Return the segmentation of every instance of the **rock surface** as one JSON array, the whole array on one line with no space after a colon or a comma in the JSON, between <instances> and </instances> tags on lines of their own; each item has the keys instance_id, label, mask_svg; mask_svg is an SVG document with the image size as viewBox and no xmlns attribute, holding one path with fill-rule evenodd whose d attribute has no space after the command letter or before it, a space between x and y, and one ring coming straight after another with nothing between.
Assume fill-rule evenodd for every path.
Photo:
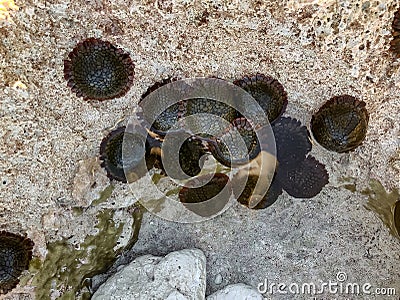
<instances>
[{"instance_id":1,"label":"rock surface","mask_svg":"<svg viewBox=\"0 0 400 300\"><path fill-rule=\"evenodd\" d=\"M204 299L206 287L206 260L203 252L197 249L186 249L170 253L164 257L159 257L150 255L146 255L139 257L108 279L96 292L92 298L93 300L110 299L128 300L138 299L142 300L151 299Z\"/></svg>"},{"instance_id":2,"label":"rock surface","mask_svg":"<svg viewBox=\"0 0 400 300\"><path fill-rule=\"evenodd\" d=\"M264 298L263 297L254 287L240 283L238 284L234 284L226 286L225 288L214 293L206 298L208 300L230 300L234 299L249 300L261 300Z\"/></svg>"},{"instance_id":3,"label":"rock surface","mask_svg":"<svg viewBox=\"0 0 400 300\"><path fill-rule=\"evenodd\" d=\"M378 216L364 207L368 197L359 192L369 187L370 179L378 180L388 192L399 188L400 160L398 133L400 129L399 114L400 74L399 59L395 59L389 51L393 17L400 5L399 1L333 0L270 1L129 1L121 0L99 1L37 1L16 1L20 10L10 12L14 24L1 24L0 37L0 137L0 225L3 230L25 233L35 242L34 256L44 262L49 243L68 238L71 245L78 247L86 238L96 234L99 213L105 209L117 210L112 219L118 224L124 224L124 236L128 237L133 218L128 223L129 210L135 200L130 189L122 183L111 183L109 197L104 197L104 202L94 205L92 201L105 189L104 170L80 165L96 158L101 140L120 121L136 110L139 99L149 86L166 78L218 77L233 81L247 74L261 72L278 79L288 92L289 102L286 114L308 125L314 112L333 95L349 94L365 101L371 116L367 136L362 146L348 154L331 153L315 143L311 154L327 166L330 182L319 195L309 200L294 199L284 192L270 209L255 211L237 206L208 222L192 224L171 223L147 213L143 218L139 239L132 250L132 257L148 254L163 256L170 252L186 248L202 248L207 258L207 294L211 294L230 284L241 282L255 286L267 278L278 284L334 281L337 273L345 269L350 282L370 283L375 287L394 287L398 295L400 288L399 240L393 237ZM72 94L63 77L63 61L78 42L89 37L99 37L115 44L130 52L136 66L135 84L125 97L103 102L86 102ZM28 284L10 292L6 299L29 299L34 287ZM65 282L55 285L54 294L63 297L73 288ZM87 205L84 214L74 214L71 208ZM274 299L289 299L288 295L274 295ZM139 192L149 194L149 187L143 186ZM327 300L333 295L322 295ZM49 273L49 283L54 275Z\"/></svg>"}]
</instances>

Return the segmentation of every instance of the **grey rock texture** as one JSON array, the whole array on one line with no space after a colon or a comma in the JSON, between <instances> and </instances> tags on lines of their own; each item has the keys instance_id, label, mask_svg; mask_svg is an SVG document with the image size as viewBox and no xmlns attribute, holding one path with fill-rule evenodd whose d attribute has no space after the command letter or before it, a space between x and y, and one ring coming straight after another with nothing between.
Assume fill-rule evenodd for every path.
<instances>
[{"instance_id":1,"label":"grey rock texture","mask_svg":"<svg viewBox=\"0 0 400 300\"><path fill-rule=\"evenodd\" d=\"M234 284L226 286L225 288L214 293L206 298L208 300L230 300L234 299L247 300L261 300L264 298L263 297L254 287L247 285L239 283L240 284Z\"/></svg>"},{"instance_id":2,"label":"grey rock texture","mask_svg":"<svg viewBox=\"0 0 400 300\"><path fill-rule=\"evenodd\" d=\"M158 257L150 255L146 255L139 257L108 279L96 292L91 299L96 300L125 300L169 299L188 300L197 300L204 299L206 287L206 271L205 267L206 263L204 253L197 249L186 249L170 253L164 257Z\"/></svg>"}]
</instances>

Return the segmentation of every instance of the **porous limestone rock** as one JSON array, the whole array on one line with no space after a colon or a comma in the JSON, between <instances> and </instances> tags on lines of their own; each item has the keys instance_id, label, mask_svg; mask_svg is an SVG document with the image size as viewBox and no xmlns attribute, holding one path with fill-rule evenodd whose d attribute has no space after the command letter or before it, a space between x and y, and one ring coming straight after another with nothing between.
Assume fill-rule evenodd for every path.
<instances>
[{"instance_id":1,"label":"porous limestone rock","mask_svg":"<svg viewBox=\"0 0 400 300\"><path fill-rule=\"evenodd\" d=\"M235 284L229 285L207 297L206 300L230 300L234 299L249 300L261 300L264 298L263 297L254 287L240 283L239 284Z\"/></svg>"},{"instance_id":2,"label":"porous limestone rock","mask_svg":"<svg viewBox=\"0 0 400 300\"><path fill-rule=\"evenodd\" d=\"M188 300L205 299L206 281L206 260L202 251L197 249L186 249L170 253L164 257L159 257L151 255L145 255L137 258L108 279L95 293L92 298L94 300L111 300L113 299L124 300L171 299Z\"/></svg>"}]
</instances>

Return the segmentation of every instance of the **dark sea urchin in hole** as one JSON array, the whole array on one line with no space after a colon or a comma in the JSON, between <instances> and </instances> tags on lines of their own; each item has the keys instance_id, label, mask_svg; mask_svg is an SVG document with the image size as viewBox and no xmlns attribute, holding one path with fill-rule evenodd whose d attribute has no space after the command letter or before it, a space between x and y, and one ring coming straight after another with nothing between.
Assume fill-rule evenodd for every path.
<instances>
[{"instance_id":1,"label":"dark sea urchin in hole","mask_svg":"<svg viewBox=\"0 0 400 300\"><path fill-rule=\"evenodd\" d=\"M264 111L264 113L268 116L269 122L273 122L279 117L280 117L285 110L288 102L287 99L287 94L283 87L281 83L272 77L261 74L257 74L250 76L246 76L239 80L234 81L234 84L242 88L252 96L258 103Z\"/></svg>"},{"instance_id":2,"label":"dark sea urchin in hole","mask_svg":"<svg viewBox=\"0 0 400 300\"><path fill-rule=\"evenodd\" d=\"M134 73L134 65L128 53L106 41L94 38L89 38L77 44L75 48L68 55L69 60L64 60L64 77L67 81L69 86L78 97L82 97L86 100L103 100L121 97L127 93L133 83Z\"/></svg>"},{"instance_id":3,"label":"dark sea urchin in hole","mask_svg":"<svg viewBox=\"0 0 400 300\"><path fill-rule=\"evenodd\" d=\"M397 57L399 57L400 55L400 7L396 12L394 16L392 24L392 28L393 40L391 41L391 45L390 50L394 52Z\"/></svg>"},{"instance_id":4,"label":"dark sea urchin in hole","mask_svg":"<svg viewBox=\"0 0 400 300\"><path fill-rule=\"evenodd\" d=\"M209 217L221 211L230 199L232 192L232 187L228 176L220 173L215 173L211 179L209 175L205 175L197 177L188 182L179 192L179 198L186 208L203 217ZM200 186L192 188L195 184Z\"/></svg>"},{"instance_id":5,"label":"dark sea urchin in hole","mask_svg":"<svg viewBox=\"0 0 400 300\"><path fill-rule=\"evenodd\" d=\"M256 133L249 121L242 117L232 121L230 125L218 139L210 139L208 146L215 159L226 166L230 166L233 164L237 164L246 163L256 157L260 150Z\"/></svg>"},{"instance_id":6,"label":"dark sea urchin in hole","mask_svg":"<svg viewBox=\"0 0 400 300\"><path fill-rule=\"evenodd\" d=\"M34 243L28 238L4 231L0 231L0 295L8 293L11 290L19 283L19 277L23 271L28 269L29 263L32 257L32 251Z\"/></svg>"},{"instance_id":7,"label":"dark sea urchin in hole","mask_svg":"<svg viewBox=\"0 0 400 300\"><path fill-rule=\"evenodd\" d=\"M275 203L275 202L282 193L282 188L278 180L274 178L271 183L267 192L263 198L255 207L250 207L253 209L264 209L270 206ZM237 199L238 202L248 207L249 207L249 200L253 194L254 188L258 180L258 176L250 175L244 189Z\"/></svg>"},{"instance_id":8,"label":"dark sea urchin in hole","mask_svg":"<svg viewBox=\"0 0 400 300\"><path fill-rule=\"evenodd\" d=\"M341 153L353 150L361 144L365 138L367 130L369 118L369 115L365 107L366 106L365 102L355 99L357 98L347 95L333 97L322 106L317 113L314 114L311 121L311 130L316 141L325 148L331 151L335 151Z\"/></svg>"},{"instance_id":9,"label":"dark sea urchin in hole","mask_svg":"<svg viewBox=\"0 0 400 300\"><path fill-rule=\"evenodd\" d=\"M306 157L307 153L311 151L312 145L310 140L308 131L306 127L301 125L301 122L295 119L288 117L281 117L272 124L272 129L275 137L276 145L277 158L280 164L288 164L295 165L300 163Z\"/></svg>"},{"instance_id":10,"label":"dark sea urchin in hole","mask_svg":"<svg viewBox=\"0 0 400 300\"><path fill-rule=\"evenodd\" d=\"M272 126L275 137L278 163L275 179L286 192L293 197L298 198L311 198L317 195L328 182L329 177L324 165L311 156L306 157L307 153L311 151L312 146L307 128L301 125L300 121L291 118L281 117Z\"/></svg>"},{"instance_id":11,"label":"dark sea urchin in hole","mask_svg":"<svg viewBox=\"0 0 400 300\"><path fill-rule=\"evenodd\" d=\"M149 146L146 140L139 134L125 131L126 127L123 126L116 129L108 134L102 141L100 145L100 158L102 161L101 166L105 168L109 178L124 182L131 182L145 175L147 168L145 160L149 154ZM128 179L126 176L127 173Z\"/></svg>"},{"instance_id":12,"label":"dark sea urchin in hole","mask_svg":"<svg viewBox=\"0 0 400 300\"><path fill-rule=\"evenodd\" d=\"M296 198L312 198L318 194L329 181L329 177L324 165L310 155L305 159L295 168L278 168L277 177L283 189L290 195Z\"/></svg>"}]
</instances>

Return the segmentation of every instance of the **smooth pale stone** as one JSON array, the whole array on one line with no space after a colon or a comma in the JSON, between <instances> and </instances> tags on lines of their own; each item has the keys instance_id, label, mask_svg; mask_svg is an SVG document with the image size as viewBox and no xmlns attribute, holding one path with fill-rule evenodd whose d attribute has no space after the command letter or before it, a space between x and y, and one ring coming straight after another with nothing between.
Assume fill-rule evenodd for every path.
<instances>
[{"instance_id":1,"label":"smooth pale stone","mask_svg":"<svg viewBox=\"0 0 400 300\"><path fill-rule=\"evenodd\" d=\"M164 257L159 257L148 255L139 257L112 276L96 291L92 298L94 300L132 300L136 299L141 300L159 299L180 300L196 300L205 299L206 281L206 260L203 252L197 249L186 249L170 253Z\"/></svg>"},{"instance_id":2,"label":"smooth pale stone","mask_svg":"<svg viewBox=\"0 0 400 300\"><path fill-rule=\"evenodd\" d=\"M238 284L229 285L222 289L207 297L206 299L209 300L230 300L234 299L247 300L263 300L263 297L254 287L240 283Z\"/></svg>"}]
</instances>

